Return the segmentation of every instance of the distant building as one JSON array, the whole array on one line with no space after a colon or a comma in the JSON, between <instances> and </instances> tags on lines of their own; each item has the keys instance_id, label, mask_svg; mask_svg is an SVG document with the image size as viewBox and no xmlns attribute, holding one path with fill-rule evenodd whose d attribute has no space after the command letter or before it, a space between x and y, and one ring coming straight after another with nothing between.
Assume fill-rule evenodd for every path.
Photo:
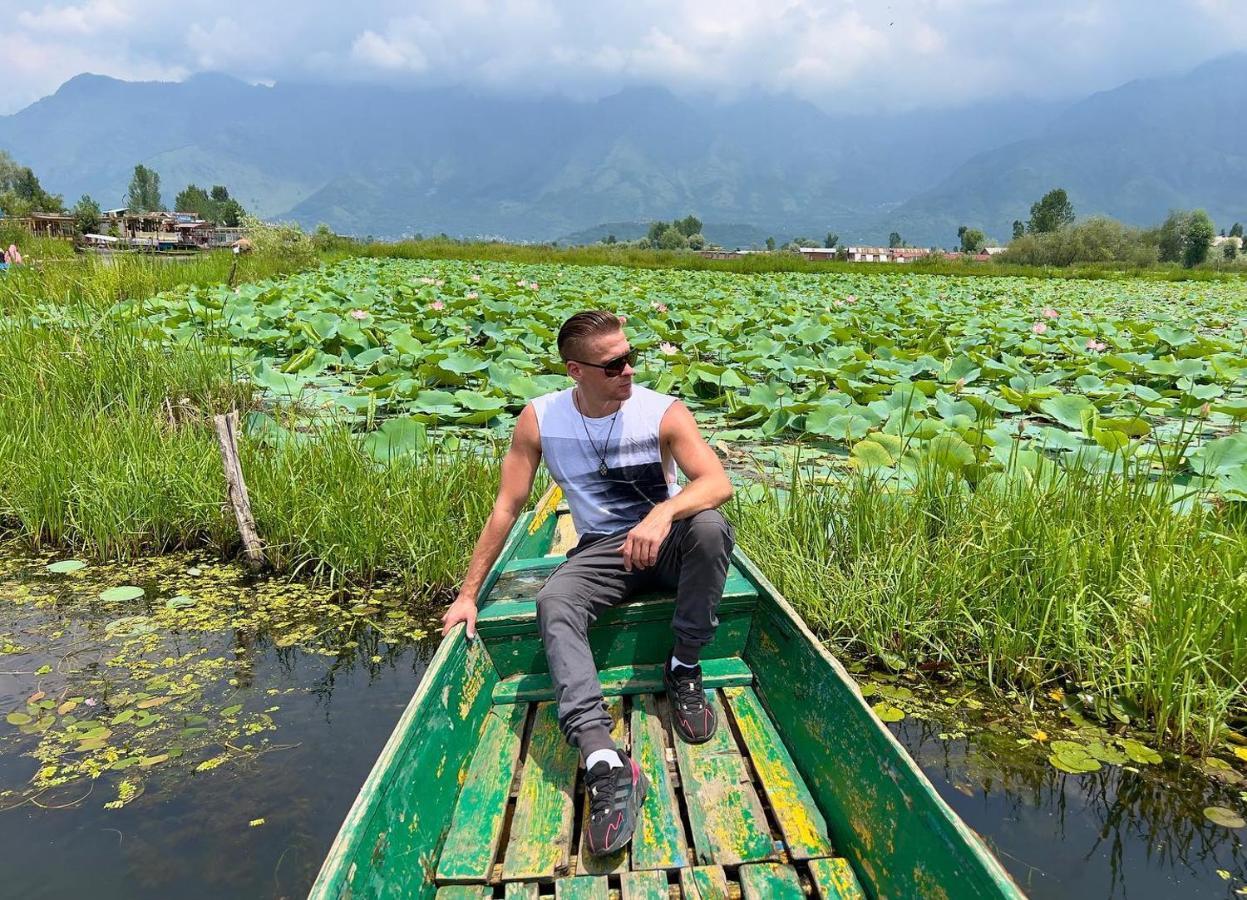
<instances>
[{"instance_id":1,"label":"distant building","mask_svg":"<svg viewBox=\"0 0 1247 900\"><path fill-rule=\"evenodd\" d=\"M854 262L891 262L902 263L911 262L930 255L930 251L923 248L901 247L892 248L888 247L851 246L847 248L848 260Z\"/></svg>"}]
</instances>

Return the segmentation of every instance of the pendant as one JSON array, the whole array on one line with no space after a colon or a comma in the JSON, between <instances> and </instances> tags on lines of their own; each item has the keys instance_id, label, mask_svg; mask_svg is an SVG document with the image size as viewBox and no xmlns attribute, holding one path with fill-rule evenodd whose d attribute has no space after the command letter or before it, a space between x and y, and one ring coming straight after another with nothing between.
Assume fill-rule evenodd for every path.
<instances>
[{"instance_id":1,"label":"pendant","mask_svg":"<svg viewBox=\"0 0 1247 900\"><path fill-rule=\"evenodd\" d=\"M599 474L603 477L607 477L609 473L608 467L604 461L599 464L598 470Z\"/></svg>"}]
</instances>

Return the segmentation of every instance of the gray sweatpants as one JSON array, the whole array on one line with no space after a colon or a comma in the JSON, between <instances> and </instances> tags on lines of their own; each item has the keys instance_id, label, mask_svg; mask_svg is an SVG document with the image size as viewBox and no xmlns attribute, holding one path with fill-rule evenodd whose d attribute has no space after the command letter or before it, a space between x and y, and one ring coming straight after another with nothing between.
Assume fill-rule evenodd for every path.
<instances>
[{"instance_id":1,"label":"gray sweatpants","mask_svg":"<svg viewBox=\"0 0 1247 900\"><path fill-rule=\"evenodd\" d=\"M710 641L718 624L716 612L723 593L734 537L734 528L716 508L674 522L659 551L656 564L644 570L625 571L620 551L627 532L583 540L549 577L537 595L537 619L557 699L561 729L570 743L587 747L576 739L583 730L600 736L611 727L588 638L588 628L601 612L637 593L657 589L675 589L676 597L673 621L673 644L682 660L695 663L701 647Z\"/></svg>"}]
</instances>

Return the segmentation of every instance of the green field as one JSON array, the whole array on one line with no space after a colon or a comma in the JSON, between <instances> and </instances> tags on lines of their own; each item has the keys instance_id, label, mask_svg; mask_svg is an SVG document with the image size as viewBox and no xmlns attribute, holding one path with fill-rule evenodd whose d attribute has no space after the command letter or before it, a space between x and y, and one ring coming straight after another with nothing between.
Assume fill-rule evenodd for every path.
<instances>
[{"instance_id":1,"label":"green field","mask_svg":"<svg viewBox=\"0 0 1247 900\"><path fill-rule=\"evenodd\" d=\"M450 596L467 560L470 540L445 541L445 534L475 535L494 497L497 453L527 399L568 384L553 347L558 325L574 310L605 306L627 316L628 335L644 353L639 379L685 399L741 485L732 509L744 546L833 647L878 666L948 668L1030 696L1060 690L1076 715L1148 725L1162 740L1210 748L1245 710L1247 607L1240 581L1247 559L1241 507L1247 497L1244 374L1247 313L1240 282L960 277L871 271L755 274L483 261L355 257L272 281L262 278L280 264L249 259L251 281L225 286L229 260L210 259L177 275L162 269L62 273L11 295L0 331L0 517L26 540L119 559L178 548L238 549L227 511L209 415L237 405L247 414L242 451L259 529L278 570L362 583L399 577L416 598Z\"/></svg>"}]
</instances>

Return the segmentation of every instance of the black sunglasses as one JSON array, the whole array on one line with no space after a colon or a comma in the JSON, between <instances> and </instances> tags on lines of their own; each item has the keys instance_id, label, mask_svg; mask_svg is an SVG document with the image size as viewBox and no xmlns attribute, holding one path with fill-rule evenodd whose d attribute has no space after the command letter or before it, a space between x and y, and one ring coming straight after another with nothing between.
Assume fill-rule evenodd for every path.
<instances>
[{"instance_id":1,"label":"black sunglasses","mask_svg":"<svg viewBox=\"0 0 1247 900\"><path fill-rule=\"evenodd\" d=\"M619 377L627 366L635 366L638 359L638 351L634 348L625 353L602 364L591 363L579 360L571 359L567 361L602 369L607 377Z\"/></svg>"}]
</instances>

